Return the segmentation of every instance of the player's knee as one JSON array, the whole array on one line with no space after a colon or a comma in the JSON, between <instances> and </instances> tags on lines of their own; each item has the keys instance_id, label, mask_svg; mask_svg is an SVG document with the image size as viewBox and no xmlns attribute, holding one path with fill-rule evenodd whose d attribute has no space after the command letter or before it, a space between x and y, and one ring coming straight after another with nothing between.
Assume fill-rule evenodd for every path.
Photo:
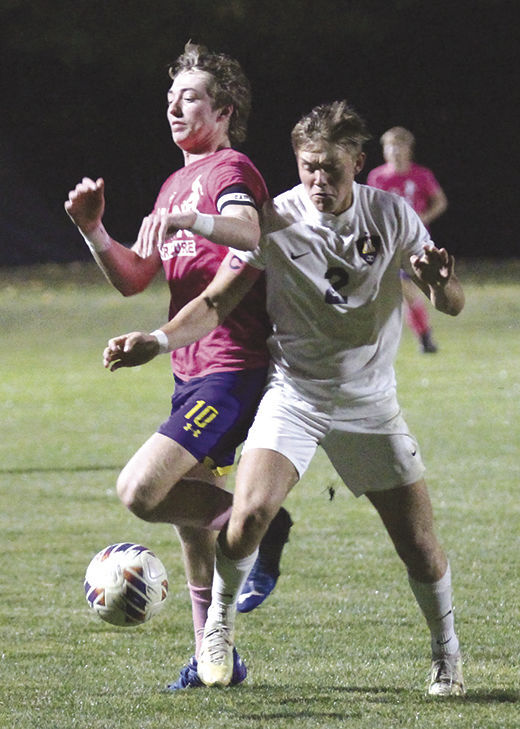
<instances>
[{"instance_id":1,"label":"player's knee","mask_svg":"<svg viewBox=\"0 0 520 729\"><path fill-rule=\"evenodd\" d=\"M251 505L248 509L237 512L232 516L232 523L231 527L236 539L242 541L248 542L252 544L260 541L267 529L274 515L273 511L268 504L260 504L256 505Z\"/></svg>"},{"instance_id":2,"label":"player's knee","mask_svg":"<svg viewBox=\"0 0 520 729\"><path fill-rule=\"evenodd\" d=\"M153 508L155 505L151 503L146 486L138 479L123 471L118 478L116 485L116 490L119 498L125 507L138 517L144 520L153 521Z\"/></svg>"},{"instance_id":3,"label":"player's knee","mask_svg":"<svg viewBox=\"0 0 520 729\"><path fill-rule=\"evenodd\" d=\"M428 531L417 531L396 543L397 551L409 570L416 573L429 574L436 566L442 552L434 534Z\"/></svg>"}]
</instances>

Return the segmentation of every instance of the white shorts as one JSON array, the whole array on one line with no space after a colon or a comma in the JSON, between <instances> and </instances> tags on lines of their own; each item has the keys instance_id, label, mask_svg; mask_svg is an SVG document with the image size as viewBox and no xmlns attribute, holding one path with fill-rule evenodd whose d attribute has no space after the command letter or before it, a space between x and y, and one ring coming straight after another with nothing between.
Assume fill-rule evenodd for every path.
<instances>
[{"instance_id":1,"label":"white shorts","mask_svg":"<svg viewBox=\"0 0 520 729\"><path fill-rule=\"evenodd\" d=\"M283 455L292 462L301 478L311 461L318 445L323 447L336 471L354 495L359 496L367 492L386 490L414 483L422 478L425 470L416 439L411 435L398 407L394 414L356 419L339 419L336 407L329 412L303 398L292 388L277 380L269 386L263 397L241 453L257 448L273 450Z\"/></svg>"}]
</instances>

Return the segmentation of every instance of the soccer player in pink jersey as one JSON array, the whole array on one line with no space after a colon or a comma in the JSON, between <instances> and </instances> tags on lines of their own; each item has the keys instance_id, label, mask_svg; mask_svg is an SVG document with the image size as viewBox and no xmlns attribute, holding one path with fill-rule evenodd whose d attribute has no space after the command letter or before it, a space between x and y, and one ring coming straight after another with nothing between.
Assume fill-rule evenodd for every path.
<instances>
[{"instance_id":1,"label":"soccer player in pink jersey","mask_svg":"<svg viewBox=\"0 0 520 729\"><path fill-rule=\"evenodd\" d=\"M269 196L263 178L248 157L233 148L244 141L250 105L250 86L237 61L225 55L209 52L203 47L189 43L169 71L172 82L168 94L167 115L174 143L183 151L184 163L162 186L152 213L143 220L136 242L130 249L112 239L102 224L105 205L103 179L84 178L69 194L65 207L107 278L124 296L134 295L147 287L162 266L170 291L169 318L205 289L214 276L230 246L239 250L252 250L259 244L259 210ZM250 290L241 304L222 325L196 343L171 354L175 385L170 416L131 458L118 477L117 490L122 502L142 520L173 523L180 538L192 605L196 651L175 682L168 687L173 690L201 686L197 673L197 658L211 596L216 535L226 523L231 512L232 494L224 488L227 472L233 464L236 447L244 440L265 384L269 356L265 341L271 329L266 315L264 282L259 280ZM291 525L289 514L282 508L254 566L241 611L253 610L269 593L278 579L280 555ZM240 683L246 677L246 668L235 650L232 684ZM165 333L156 332L160 344Z\"/></svg>"},{"instance_id":2,"label":"soccer player in pink jersey","mask_svg":"<svg viewBox=\"0 0 520 729\"><path fill-rule=\"evenodd\" d=\"M367 184L399 195L405 198L427 227L447 209L447 197L430 169L413 162L414 135L404 127L393 127L385 132L380 139L386 163L371 170L367 178ZM423 353L435 353L438 349L433 340L426 305L407 275L403 273L402 278L403 293L406 306L405 311L407 323L419 340Z\"/></svg>"}]
</instances>

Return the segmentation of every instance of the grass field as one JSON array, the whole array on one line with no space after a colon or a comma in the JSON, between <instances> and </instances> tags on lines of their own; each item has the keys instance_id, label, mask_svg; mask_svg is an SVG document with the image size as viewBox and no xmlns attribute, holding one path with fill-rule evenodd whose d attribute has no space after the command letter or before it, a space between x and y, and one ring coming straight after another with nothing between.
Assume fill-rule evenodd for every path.
<instances>
[{"instance_id":1,"label":"grass field","mask_svg":"<svg viewBox=\"0 0 520 729\"><path fill-rule=\"evenodd\" d=\"M274 594L261 609L238 618L237 644L249 667L249 680L238 688L165 694L162 690L192 652L191 616L178 545L169 526L145 524L126 512L113 493L116 476L124 462L167 414L171 384L167 357L144 367L110 374L101 367L101 352L107 337L135 328L152 329L164 321L167 295L162 281L135 299L123 300L92 266L47 267L0 271L1 362L0 515L2 562L0 573L0 726L21 729L124 729L313 728L517 729L520 725L518 557L520 550L519 526L520 262L460 266L467 297L466 309L458 319L432 315L440 353L420 356L410 333L405 330L397 365L401 406L420 442L440 534L452 562L458 631L463 645L468 696L463 700L434 701L424 696L429 660L429 639L401 567L374 513L364 499L355 500L341 485L321 452L287 502L295 523L283 560L283 575ZM159 554L170 573L170 596L164 612L142 628L116 629L104 624L89 610L83 594L83 575L91 556L107 544L126 540L144 543ZM336 487L336 498L329 500L328 487Z\"/></svg>"}]
</instances>

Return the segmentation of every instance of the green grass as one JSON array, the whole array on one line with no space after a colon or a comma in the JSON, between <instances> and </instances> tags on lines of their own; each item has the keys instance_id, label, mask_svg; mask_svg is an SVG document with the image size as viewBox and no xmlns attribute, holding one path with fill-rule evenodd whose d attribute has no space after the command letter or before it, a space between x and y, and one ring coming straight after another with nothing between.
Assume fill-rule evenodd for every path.
<instances>
[{"instance_id":1,"label":"green grass","mask_svg":"<svg viewBox=\"0 0 520 729\"><path fill-rule=\"evenodd\" d=\"M432 314L440 354L420 356L410 333L405 330L397 366L401 403L410 426L420 440L439 531L452 563L458 631L463 644L468 697L464 700L432 701L424 696L429 639L399 563L376 515L364 499L355 500L341 485L321 451L287 502L295 523L283 561L283 575L274 594L259 611L238 618L237 643L251 671L245 685L227 690L202 690L171 695L162 692L192 651L190 609L178 544L169 526L145 524L126 512L115 497L114 484L120 467L168 413L171 382L167 357L141 368L110 374L101 366L101 352L107 337L135 328L154 328L164 320L167 295L161 280L136 299L123 300L91 266L47 267L0 272L1 359L0 528L3 556L0 574L0 725L26 729L109 729L326 728L516 729L520 726L518 558L520 544L519 485L520 305L519 262L460 266L467 295L466 311L455 319ZM90 558L104 545L125 539L145 543L161 556L169 572L171 590L166 609L142 628L114 629L88 610L81 583ZM337 490L333 502L327 497L330 485Z\"/></svg>"}]
</instances>

